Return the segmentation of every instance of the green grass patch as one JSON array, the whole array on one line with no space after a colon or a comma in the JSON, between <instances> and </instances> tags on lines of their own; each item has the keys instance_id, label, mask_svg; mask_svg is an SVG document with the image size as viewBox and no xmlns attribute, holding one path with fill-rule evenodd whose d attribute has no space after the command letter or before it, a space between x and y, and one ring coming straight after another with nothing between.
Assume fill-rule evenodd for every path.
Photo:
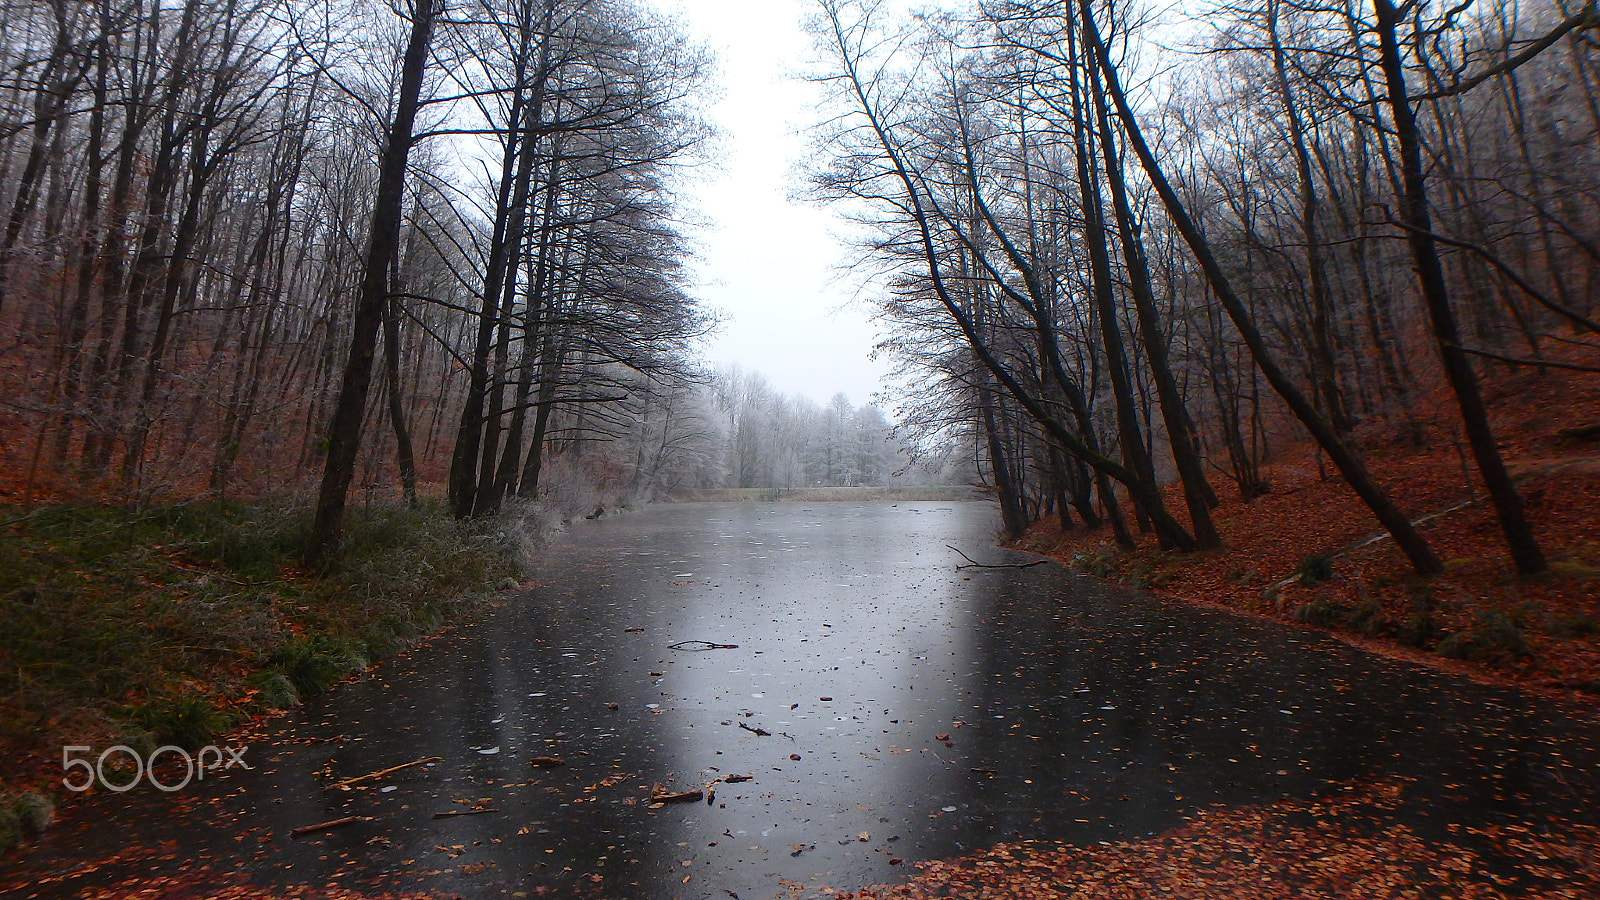
<instances>
[{"instance_id":1,"label":"green grass patch","mask_svg":"<svg viewBox=\"0 0 1600 900\"><path fill-rule=\"evenodd\" d=\"M184 504L144 511L112 506L56 507L27 512L0 507L0 744L0 750L43 783L59 782L61 745L153 747L168 743L191 749L212 743L247 715L293 705L408 644L515 574L511 541L485 524L456 522L439 509L367 508L350 511L341 559L333 571L319 577L300 569L310 514L289 505ZM0 810L0 833L26 834L23 818ZM27 787L26 773L12 787Z\"/></svg>"}]
</instances>

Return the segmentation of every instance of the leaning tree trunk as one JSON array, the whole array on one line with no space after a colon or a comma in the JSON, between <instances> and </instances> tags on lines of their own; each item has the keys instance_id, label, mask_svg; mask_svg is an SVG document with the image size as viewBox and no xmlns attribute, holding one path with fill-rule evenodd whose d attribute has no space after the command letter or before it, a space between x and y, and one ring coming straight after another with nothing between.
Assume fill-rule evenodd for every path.
<instances>
[{"instance_id":1,"label":"leaning tree trunk","mask_svg":"<svg viewBox=\"0 0 1600 900\"><path fill-rule=\"evenodd\" d=\"M1071 70L1073 110L1077 119L1073 144L1083 224L1083 239L1088 249L1091 298L1099 320L1102 347L1106 357L1106 367L1112 386L1118 434L1124 465L1154 489L1156 485L1153 462L1145 447L1138 421L1128 363L1120 328L1118 311L1113 289L1102 202L1097 181L1089 164L1091 132L1084 112L1077 68ZM1151 512L1139 505L1137 509L1141 531L1145 528Z\"/></svg>"},{"instance_id":2,"label":"leaning tree trunk","mask_svg":"<svg viewBox=\"0 0 1600 900\"><path fill-rule=\"evenodd\" d=\"M1403 14L1388 0L1375 0L1376 22L1395 135L1400 150L1403 187L1401 220L1417 271L1421 291L1448 381L1456 397L1473 456L1490 496L1515 565L1523 574L1539 574L1549 566L1524 514L1523 503L1499 453L1474 371L1462 347L1432 229L1420 136L1408 94L1397 31Z\"/></svg>"},{"instance_id":3,"label":"leaning tree trunk","mask_svg":"<svg viewBox=\"0 0 1600 900\"><path fill-rule=\"evenodd\" d=\"M409 153L414 143L414 128L439 0L414 0L411 31L403 58L401 82L395 112L381 164L360 294L354 319L352 342L328 434L328 449L307 556L309 566L325 567L337 553L350 483L360 446L362 420L372 380L377 338L389 297L389 269L399 249L403 193Z\"/></svg>"},{"instance_id":4,"label":"leaning tree trunk","mask_svg":"<svg viewBox=\"0 0 1600 900\"><path fill-rule=\"evenodd\" d=\"M1222 545L1209 511L1217 504L1216 496L1207 480L1182 393L1172 370L1166 340L1162 332L1147 262L1128 197L1124 174L1104 97L1096 72L1090 69L1091 96L1102 134L1102 155L1138 325L1174 463L1179 475L1196 540L1201 549L1214 549Z\"/></svg>"}]
</instances>

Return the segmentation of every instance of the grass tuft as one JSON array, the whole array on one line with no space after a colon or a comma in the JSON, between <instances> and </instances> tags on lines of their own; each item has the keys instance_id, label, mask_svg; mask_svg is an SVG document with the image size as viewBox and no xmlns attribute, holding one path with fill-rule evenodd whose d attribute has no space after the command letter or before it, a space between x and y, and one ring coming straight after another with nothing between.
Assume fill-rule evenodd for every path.
<instances>
[{"instance_id":1,"label":"grass tuft","mask_svg":"<svg viewBox=\"0 0 1600 900\"><path fill-rule=\"evenodd\" d=\"M280 710L292 708L300 703L300 695L294 684L284 673L276 671L265 671L252 676L247 680L247 687L255 692L251 699L256 709L264 711Z\"/></svg>"},{"instance_id":2,"label":"grass tuft","mask_svg":"<svg viewBox=\"0 0 1600 900\"><path fill-rule=\"evenodd\" d=\"M1472 624L1466 629L1446 636L1437 646L1437 652L1449 658L1483 661L1526 658L1532 655L1532 649L1523 630L1509 617L1499 611L1480 611L1475 613Z\"/></svg>"},{"instance_id":3,"label":"grass tuft","mask_svg":"<svg viewBox=\"0 0 1600 900\"><path fill-rule=\"evenodd\" d=\"M1345 605L1326 598L1316 598L1296 606L1292 617L1297 621L1318 627L1334 627L1344 624L1350 611Z\"/></svg>"},{"instance_id":4,"label":"grass tuft","mask_svg":"<svg viewBox=\"0 0 1600 900\"><path fill-rule=\"evenodd\" d=\"M1324 583L1332 580L1334 576L1334 561L1332 555L1318 554L1307 554L1301 561L1296 570L1296 574L1301 582L1311 584Z\"/></svg>"},{"instance_id":5,"label":"grass tuft","mask_svg":"<svg viewBox=\"0 0 1600 900\"><path fill-rule=\"evenodd\" d=\"M221 712L210 698L184 697L160 700L142 705L135 710L132 717L158 745L173 745L188 750L196 750L211 743L234 723L232 717Z\"/></svg>"},{"instance_id":6,"label":"grass tuft","mask_svg":"<svg viewBox=\"0 0 1600 900\"><path fill-rule=\"evenodd\" d=\"M1117 574L1121 566L1116 549L1108 544L1102 544L1095 547L1076 550L1067 560L1067 566L1078 573L1099 578L1109 578Z\"/></svg>"},{"instance_id":7,"label":"grass tuft","mask_svg":"<svg viewBox=\"0 0 1600 900\"><path fill-rule=\"evenodd\" d=\"M36 837L50 825L54 818L54 806L48 797L36 792L11 793L0 791L0 853L7 852L25 840Z\"/></svg>"}]
</instances>

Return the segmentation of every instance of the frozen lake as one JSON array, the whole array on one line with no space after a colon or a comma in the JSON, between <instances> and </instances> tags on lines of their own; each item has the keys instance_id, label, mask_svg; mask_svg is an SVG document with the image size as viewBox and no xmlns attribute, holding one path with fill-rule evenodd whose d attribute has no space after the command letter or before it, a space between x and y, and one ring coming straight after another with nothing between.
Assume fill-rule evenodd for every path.
<instances>
[{"instance_id":1,"label":"frozen lake","mask_svg":"<svg viewBox=\"0 0 1600 900\"><path fill-rule=\"evenodd\" d=\"M912 865L1021 836L1089 843L1157 833L1205 807L1309 796L1334 784L1393 775L1409 784L1399 818L1424 837L1448 828L1559 815L1595 819L1597 729L1514 691L1486 688L1365 654L1315 633L1189 608L1105 586L1055 566L959 570L951 544L984 563L1031 561L993 548L997 514L985 503L669 504L579 525L542 555L531 591L277 720L247 753L255 768L180 794L103 794L79 805L24 867L45 882L21 895L71 896L88 886L180 872L205 884L334 885L354 890L438 890L472 897L593 895L614 898L774 898L791 883L847 889L910 877ZM338 792L322 785L434 755L442 759ZM294 839L290 829L349 815L372 820ZM710 801L652 804L652 786L671 792L711 789ZM97 863L128 843L162 850Z\"/></svg>"}]
</instances>

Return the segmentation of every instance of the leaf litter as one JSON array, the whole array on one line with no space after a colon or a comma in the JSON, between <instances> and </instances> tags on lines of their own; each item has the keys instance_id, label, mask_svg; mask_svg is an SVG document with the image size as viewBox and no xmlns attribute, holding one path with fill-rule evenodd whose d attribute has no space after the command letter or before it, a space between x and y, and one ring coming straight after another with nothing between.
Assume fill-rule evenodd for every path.
<instances>
[{"instance_id":1,"label":"leaf litter","mask_svg":"<svg viewBox=\"0 0 1600 900\"><path fill-rule=\"evenodd\" d=\"M965 857L916 863L917 874L905 884L872 886L849 892L790 883L791 898L829 897L840 900L927 900L958 897L976 900L1088 900L1092 898L1170 898L1174 900L1296 900L1302 898L1501 900L1516 897L1549 900L1583 900L1600 896L1600 826L1568 821L1525 822L1505 821L1483 827L1445 826L1443 834L1423 834L1422 827L1398 822L1393 816L1407 800L1406 778L1346 783L1318 797L1233 809L1217 806L1197 813L1183 825L1154 836L1085 846L1039 840L1003 843Z\"/></svg>"}]
</instances>

